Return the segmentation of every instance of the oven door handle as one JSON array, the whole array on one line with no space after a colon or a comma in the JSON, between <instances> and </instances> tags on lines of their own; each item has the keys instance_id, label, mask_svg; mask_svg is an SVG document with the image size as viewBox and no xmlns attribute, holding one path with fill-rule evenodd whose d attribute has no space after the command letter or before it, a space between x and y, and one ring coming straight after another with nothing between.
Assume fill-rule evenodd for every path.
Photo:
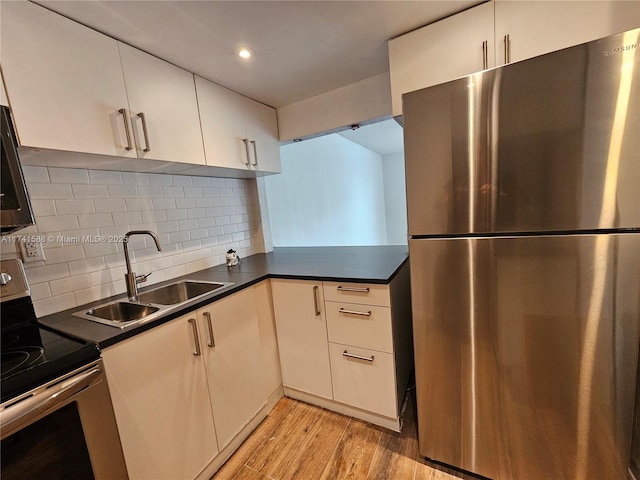
<instances>
[{"instance_id":1,"label":"oven door handle","mask_svg":"<svg viewBox=\"0 0 640 480\"><path fill-rule=\"evenodd\" d=\"M102 368L96 367L87 372L77 375L45 389L26 399L6 408L0 412L0 430L2 430L2 438L6 437L26 426L43 413L59 404L88 387L97 379L102 375Z\"/></svg>"}]
</instances>

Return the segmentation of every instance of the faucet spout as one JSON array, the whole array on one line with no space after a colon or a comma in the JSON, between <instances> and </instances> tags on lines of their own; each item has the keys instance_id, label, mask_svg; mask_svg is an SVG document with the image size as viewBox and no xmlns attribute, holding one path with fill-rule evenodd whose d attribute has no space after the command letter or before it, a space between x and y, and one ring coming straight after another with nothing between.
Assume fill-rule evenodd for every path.
<instances>
[{"instance_id":1,"label":"faucet spout","mask_svg":"<svg viewBox=\"0 0 640 480\"><path fill-rule=\"evenodd\" d=\"M148 235L152 237L158 251L161 251L162 249L156 234L154 232L147 230L133 230L135 231L130 231L125 234L123 239L125 259L127 271L125 276L128 298L133 301L137 300L138 292L137 284L146 281L146 278L151 274L136 276L135 272L132 272L128 247L128 242L131 236L136 235Z\"/></svg>"}]
</instances>

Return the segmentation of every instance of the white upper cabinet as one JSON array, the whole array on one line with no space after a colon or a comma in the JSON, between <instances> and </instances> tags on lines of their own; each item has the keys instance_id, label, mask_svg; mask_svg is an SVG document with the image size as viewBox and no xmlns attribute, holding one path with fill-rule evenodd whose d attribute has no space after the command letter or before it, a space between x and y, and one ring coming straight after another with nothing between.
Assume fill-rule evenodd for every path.
<instances>
[{"instance_id":1,"label":"white upper cabinet","mask_svg":"<svg viewBox=\"0 0 640 480\"><path fill-rule=\"evenodd\" d=\"M279 137L276 110L268 106L244 97L245 101L245 118L248 138L251 146L250 154L253 156L251 161L253 169L260 172L279 173L281 169L279 146Z\"/></svg>"},{"instance_id":2,"label":"white upper cabinet","mask_svg":"<svg viewBox=\"0 0 640 480\"><path fill-rule=\"evenodd\" d=\"M272 108L261 104L205 79L195 76L201 125L207 165L261 172L280 172L280 160L276 111Z\"/></svg>"},{"instance_id":3,"label":"white upper cabinet","mask_svg":"<svg viewBox=\"0 0 640 480\"><path fill-rule=\"evenodd\" d=\"M637 0L629 1L512 1L497 0L495 4L495 25L496 63L500 65L529 58L631 29L640 27L640 4Z\"/></svg>"},{"instance_id":4,"label":"white upper cabinet","mask_svg":"<svg viewBox=\"0 0 640 480\"><path fill-rule=\"evenodd\" d=\"M2 70L20 144L25 146L108 155L136 157L135 149L127 150L127 138L125 129L126 115L128 104L117 41L29 2L13 2L2 2L1 28L2 42Z\"/></svg>"},{"instance_id":5,"label":"white upper cabinet","mask_svg":"<svg viewBox=\"0 0 640 480\"><path fill-rule=\"evenodd\" d=\"M394 116L402 114L402 94L447 81L488 68L533 57L631 29L640 27L640 5L639 1L526 1L498 0L483 4L391 40L388 42L392 96L392 112Z\"/></svg>"},{"instance_id":6,"label":"white upper cabinet","mask_svg":"<svg viewBox=\"0 0 640 480\"><path fill-rule=\"evenodd\" d=\"M388 42L392 99L392 115L402 115L402 94L446 81L494 66L495 62L493 41L494 37L494 3L486 3L393 39Z\"/></svg>"},{"instance_id":7,"label":"white upper cabinet","mask_svg":"<svg viewBox=\"0 0 640 480\"><path fill-rule=\"evenodd\" d=\"M129 103L131 124L138 157L142 158L204 165L205 161L193 74L123 43L119 43L120 53Z\"/></svg>"}]
</instances>

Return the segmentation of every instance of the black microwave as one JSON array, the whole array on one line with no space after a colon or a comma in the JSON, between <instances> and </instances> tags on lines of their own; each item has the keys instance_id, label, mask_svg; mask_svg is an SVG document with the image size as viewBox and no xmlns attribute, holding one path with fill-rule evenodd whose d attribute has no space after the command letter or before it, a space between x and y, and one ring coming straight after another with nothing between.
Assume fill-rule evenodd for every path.
<instances>
[{"instance_id":1,"label":"black microwave","mask_svg":"<svg viewBox=\"0 0 640 480\"><path fill-rule=\"evenodd\" d=\"M0 181L1 185L0 198L0 234L5 234L34 224L34 218L18 154L18 143L8 107L0 105L1 115L0 119L1 125L1 162Z\"/></svg>"}]
</instances>

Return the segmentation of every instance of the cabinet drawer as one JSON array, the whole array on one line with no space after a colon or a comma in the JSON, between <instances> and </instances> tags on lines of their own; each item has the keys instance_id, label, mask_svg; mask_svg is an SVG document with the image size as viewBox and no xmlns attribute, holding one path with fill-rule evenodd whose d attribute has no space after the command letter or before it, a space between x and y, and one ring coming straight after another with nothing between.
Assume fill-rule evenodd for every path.
<instances>
[{"instance_id":1,"label":"cabinet drawer","mask_svg":"<svg viewBox=\"0 0 640 480\"><path fill-rule=\"evenodd\" d=\"M325 307L327 318L328 337L330 342L372 349L389 353L393 353L392 329L391 324L391 312L389 307L385 307L332 302L325 302Z\"/></svg>"},{"instance_id":2,"label":"cabinet drawer","mask_svg":"<svg viewBox=\"0 0 640 480\"><path fill-rule=\"evenodd\" d=\"M390 298L388 285L340 282L323 282L323 288L325 300L337 302L344 302L371 305L390 306Z\"/></svg>"},{"instance_id":3,"label":"cabinet drawer","mask_svg":"<svg viewBox=\"0 0 640 480\"><path fill-rule=\"evenodd\" d=\"M393 355L340 344L329 343L334 395L336 401L388 417L398 417ZM354 358L347 355L354 355L362 358Z\"/></svg>"}]
</instances>

